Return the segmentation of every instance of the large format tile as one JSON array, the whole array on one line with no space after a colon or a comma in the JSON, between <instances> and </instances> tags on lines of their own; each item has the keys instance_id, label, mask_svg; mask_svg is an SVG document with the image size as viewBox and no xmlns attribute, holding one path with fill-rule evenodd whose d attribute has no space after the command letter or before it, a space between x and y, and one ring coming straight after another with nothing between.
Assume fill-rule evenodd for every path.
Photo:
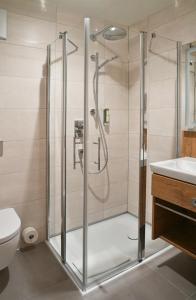
<instances>
[{"instance_id":1,"label":"large format tile","mask_svg":"<svg viewBox=\"0 0 196 300\"><path fill-rule=\"evenodd\" d=\"M175 124L176 113L175 109L154 109L149 111L149 134L154 135L161 136L174 137L175 135L175 128L176 122Z\"/></svg>"},{"instance_id":2,"label":"large format tile","mask_svg":"<svg viewBox=\"0 0 196 300\"><path fill-rule=\"evenodd\" d=\"M1 8L7 9L10 12L26 16L30 16L36 18L50 21L55 22L56 20L56 5L55 1L45 1L41 2L38 0L31 1L21 0L14 1L12 0L0 0L0 4Z\"/></svg>"},{"instance_id":3,"label":"large format tile","mask_svg":"<svg viewBox=\"0 0 196 300\"><path fill-rule=\"evenodd\" d=\"M92 291L86 295L82 296L75 286L61 268L48 249L43 243L34 248L30 248L24 252L18 252L10 268L0 272L0 300L39 300L43 299L52 300L61 300L65 299L76 300L82 299L87 300L104 300L108 299L120 300L151 300L155 299L166 300L172 300L176 299L181 300L191 300L195 299L195 293L192 293L189 298L185 288L182 292L183 282L179 291L177 282L167 273L164 274L156 270L162 266L170 264L176 266L175 271L177 276L182 275L187 280L186 287L190 284L194 282L195 269L193 265L188 263L189 259L181 260L176 264L172 260L178 258L179 252L174 248L157 257L143 265L137 266L139 267L126 273Z\"/></svg>"},{"instance_id":4,"label":"large format tile","mask_svg":"<svg viewBox=\"0 0 196 300\"><path fill-rule=\"evenodd\" d=\"M28 249L24 252L18 252L13 262L8 269L6 269L0 272L0 279L5 281L4 287L0 286L0 300L26 300L34 296L38 296L43 291L47 291L49 287L58 283L65 281L67 278L66 274L58 264L47 248L44 244L41 244L37 247Z\"/></svg>"},{"instance_id":5,"label":"large format tile","mask_svg":"<svg viewBox=\"0 0 196 300\"><path fill-rule=\"evenodd\" d=\"M46 139L46 109L41 109L39 110L0 110L0 121L1 125L0 130L0 136L3 141L31 139Z\"/></svg>"},{"instance_id":6,"label":"large format tile","mask_svg":"<svg viewBox=\"0 0 196 300\"><path fill-rule=\"evenodd\" d=\"M1 94L0 109L33 109L46 108L46 80L43 78L38 79L36 78L27 78L7 76L0 76L0 86Z\"/></svg>"},{"instance_id":7,"label":"large format tile","mask_svg":"<svg viewBox=\"0 0 196 300\"><path fill-rule=\"evenodd\" d=\"M47 44L48 44L56 38L56 24L51 22L44 21L39 19L21 15L14 14L12 13L8 13L8 37L7 41L14 44L19 45L24 45L32 47L42 48L46 49Z\"/></svg>"},{"instance_id":8,"label":"large format tile","mask_svg":"<svg viewBox=\"0 0 196 300\"><path fill-rule=\"evenodd\" d=\"M162 257L156 259L155 261L151 261L148 265L159 274L166 280L179 289L180 291L188 296L190 296L195 293L196 293L196 261L190 257L183 253L175 249L172 249L167 255L166 254L164 259L160 258Z\"/></svg>"},{"instance_id":9,"label":"large format tile","mask_svg":"<svg viewBox=\"0 0 196 300\"><path fill-rule=\"evenodd\" d=\"M6 206L10 206L19 203L25 203L30 202L34 200L41 199L46 199L46 169L38 170L31 170L23 172L0 175L0 197L1 201L0 205L5 207Z\"/></svg>"},{"instance_id":10,"label":"large format tile","mask_svg":"<svg viewBox=\"0 0 196 300\"><path fill-rule=\"evenodd\" d=\"M4 142L3 147L3 155L0 160L0 174L5 174L21 172L32 170L37 170L46 168L46 140L42 139L39 140L33 139L32 140L10 141Z\"/></svg>"},{"instance_id":11,"label":"large format tile","mask_svg":"<svg viewBox=\"0 0 196 300\"><path fill-rule=\"evenodd\" d=\"M33 48L19 45L11 45L3 42L0 46L0 75L6 76L10 76L28 78L41 78L46 76L46 50L44 49Z\"/></svg>"}]
</instances>

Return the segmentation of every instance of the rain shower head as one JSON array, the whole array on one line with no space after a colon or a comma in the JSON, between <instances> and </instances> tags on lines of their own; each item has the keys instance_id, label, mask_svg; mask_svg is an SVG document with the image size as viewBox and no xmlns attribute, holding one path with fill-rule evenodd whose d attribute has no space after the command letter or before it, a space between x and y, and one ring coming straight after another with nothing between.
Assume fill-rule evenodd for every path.
<instances>
[{"instance_id":1,"label":"rain shower head","mask_svg":"<svg viewBox=\"0 0 196 300\"><path fill-rule=\"evenodd\" d=\"M118 40L122 39L126 37L127 33L125 30L125 29L119 27L113 26L104 31L102 35L103 35L104 39L114 41L114 40Z\"/></svg>"},{"instance_id":2,"label":"rain shower head","mask_svg":"<svg viewBox=\"0 0 196 300\"><path fill-rule=\"evenodd\" d=\"M97 32L91 34L90 36L93 41L96 41L98 35L102 34L103 38L107 40L113 41L115 40L119 40L125 38L127 34L126 30L120 27L115 26L111 25L110 25Z\"/></svg>"}]
</instances>

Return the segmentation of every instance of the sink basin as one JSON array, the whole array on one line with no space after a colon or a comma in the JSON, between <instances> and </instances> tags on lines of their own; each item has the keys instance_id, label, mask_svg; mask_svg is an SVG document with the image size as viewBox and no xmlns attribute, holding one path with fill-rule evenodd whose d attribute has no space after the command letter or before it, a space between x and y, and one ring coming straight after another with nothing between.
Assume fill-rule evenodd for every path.
<instances>
[{"instance_id":1,"label":"sink basin","mask_svg":"<svg viewBox=\"0 0 196 300\"><path fill-rule=\"evenodd\" d=\"M196 158L187 157L183 157L183 158L174 159L170 160L153 163L150 164L151 169L154 173L169 177L193 184L196 184Z\"/></svg>"}]
</instances>

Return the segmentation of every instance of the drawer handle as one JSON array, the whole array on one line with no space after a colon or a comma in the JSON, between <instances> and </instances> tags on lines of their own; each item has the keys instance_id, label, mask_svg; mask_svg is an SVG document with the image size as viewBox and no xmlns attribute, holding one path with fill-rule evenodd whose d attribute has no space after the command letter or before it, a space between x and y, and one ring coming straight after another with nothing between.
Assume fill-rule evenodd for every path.
<instances>
[{"instance_id":1,"label":"drawer handle","mask_svg":"<svg viewBox=\"0 0 196 300\"><path fill-rule=\"evenodd\" d=\"M196 198L194 198L193 197L192 202L193 207L196 207Z\"/></svg>"}]
</instances>

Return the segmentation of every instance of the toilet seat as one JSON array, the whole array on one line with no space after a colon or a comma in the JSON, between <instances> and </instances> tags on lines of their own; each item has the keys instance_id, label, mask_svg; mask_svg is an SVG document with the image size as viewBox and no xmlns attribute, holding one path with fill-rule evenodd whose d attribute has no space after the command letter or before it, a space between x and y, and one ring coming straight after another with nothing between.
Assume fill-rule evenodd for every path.
<instances>
[{"instance_id":1,"label":"toilet seat","mask_svg":"<svg viewBox=\"0 0 196 300\"><path fill-rule=\"evenodd\" d=\"M0 210L0 245L6 242L7 242L13 238L19 233L21 225L21 223L20 219L13 208L6 208L8 209L4 209Z\"/></svg>"}]
</instances>

